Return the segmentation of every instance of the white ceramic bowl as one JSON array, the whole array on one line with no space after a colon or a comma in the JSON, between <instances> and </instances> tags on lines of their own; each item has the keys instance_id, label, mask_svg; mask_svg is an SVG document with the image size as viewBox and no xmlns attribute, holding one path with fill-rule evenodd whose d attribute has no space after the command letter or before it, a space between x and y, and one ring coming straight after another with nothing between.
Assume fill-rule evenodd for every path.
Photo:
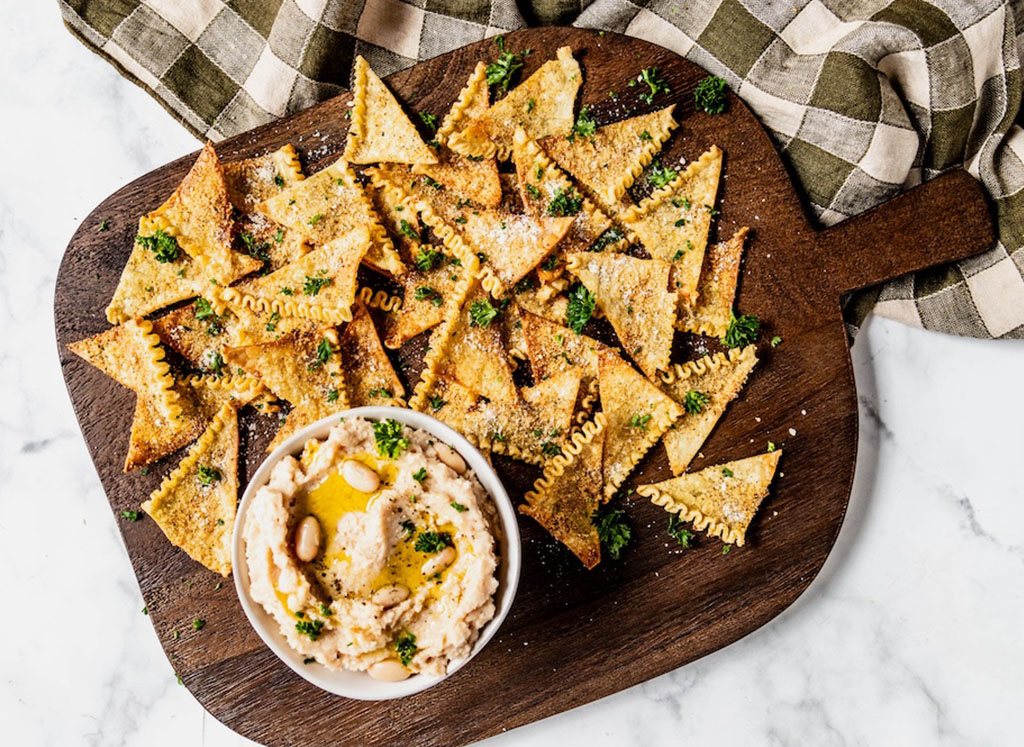
<instances>
[{"instance_id":1,"label":"white ceramic bowl","mask_svg":"<svg viewBox=\"0 0 1024 747\"><path fill-rule=\"evenodd\" d=\"M245 490L239 505L232 540L232 561L235 586L243 609L253 628L278 658L305 680L333 694L360 700L384 700L402 697L423 691L455 673L483 648L495 634L511 608L520 578L521 545L515 510L499 478L484 456L457 432L429 415L403 408L387 407L360 407L341 412L323 419L297 432L267 457L256 471ZM286 455L299 456L306 441L312 438L324 439L342 417L390 418L409 426L428 432L460 454L493 500L497 510L502 531L500 540L501 554L498 572L499 585L495 597L496 614L483 628L468 658L451 662L447 674L440 676L418 674L398 682L378 681L363 672L331 670L318 663L303 664L303 655L291 648L271 615L250 597L249 577L245 554L244 528L247 509L256 491L266 483L274 466Z\"/></svg>"}]
</instances>

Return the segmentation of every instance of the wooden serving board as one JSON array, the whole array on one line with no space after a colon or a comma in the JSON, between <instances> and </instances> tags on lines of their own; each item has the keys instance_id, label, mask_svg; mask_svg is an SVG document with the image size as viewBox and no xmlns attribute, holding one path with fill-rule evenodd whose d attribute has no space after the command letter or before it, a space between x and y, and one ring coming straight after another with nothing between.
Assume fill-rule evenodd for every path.
<instances>
[{"instance_id":1,"label":"wooden serving board","mask_svg":"<svg viewBox=\"0 0 1024 747\"><path fill-rule=\"evenodd\" d=\"M562 45L571 45L585 72L581 100L602 124L675 102L680 127L663 155L665 163L694 159L713 143L726 152L717 234L725 238L741 225L751 227L737 309L762 317L761 363L706 445L694 468L760 453L770 439L785 450L772 491L748 533L748 544L723 555L721 542L701 536L693 549L673 551L665 511L634 495L625 501L637 540L620 562L606 561L590 573L530 520L523 517L524 569L515 607L494 641L455 677L423 693L400 701L369 703L334 697L307 684L276 659L249 627L231 586L167 543L154 522L117 519L157 635L184 683L211 714L236 731L264 744L387 744L450 745L472 741L587 703L661 674L734 642L778 615L807 587L825 561L842 523L852 482L857 444L857 403L840 295L917 269L966 257L988 248L994 240L989 212L978 184L963 171L946 175L824 232L812 227L784 166L766 133L742 102L731 94L727 114L694 114L692 90L707 73L664 48L625 36L565 28L540 28L508 34L508 50L532 49L523 73L528 75ZM181 456L176 454L145 473L121 473L135 396L70 353L65 345L107 328L103 313L130 250L139 217L160 204L185 174L197 154L191 154L139 178L107 199L86 218L67 247L55 289L55 318L61 364L74 408L115 517L143 501ZM347 94L218 145L222 161L252 157L290 142L300 150L308 174L331 163L345 147ZM388 77L388 83L410 111L427 110L443 117L477 61L497 55L492 40L466 47ZM245 413L242 430L245 479L260 461L272 427L254 413ZM657 66L673 91L647 106L627 80L648 66ZM538 471L499 457L496 462L513 499L519 501ZM670 476L662 446L655 447L626 486ZM417 377L424 341L418 338L399 353L409 390ZM693 340L678 340L675 361L695 355ZM193 632L191 621L201 616L208 624ZM766 342L777 334L784 342L773 350ZM110 231L95 230L106 219Z\"/></svg>"}]
</instances>

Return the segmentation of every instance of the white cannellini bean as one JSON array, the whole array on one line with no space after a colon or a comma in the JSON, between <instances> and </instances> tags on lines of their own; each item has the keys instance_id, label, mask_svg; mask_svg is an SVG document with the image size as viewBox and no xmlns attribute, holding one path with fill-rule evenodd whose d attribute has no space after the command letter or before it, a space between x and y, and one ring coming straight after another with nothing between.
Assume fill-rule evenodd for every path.
<instances>
[{"instance_id":1,"label":"white cannellini bean","mask_svg":"<svg viewBox=\"0 0 1024 747\"><path fill-rule=\"evenodd\" d=\"M459 474L463 474L466 470L467 466L463 458L455 451L445 444L438 442L434 445L438 457L443 463Z\"/></svg>"},{"instance_id":2,"label":"white cannellini bean","mask_svg":"<svg viewBox=\"0 0 1024 747\"><path fill-rule=\"evenodd\" d=\"M447 547L429 560L425 562L421 568L421 572L426 576L431 576L442 571L450 565L454 561L456 553L453 547Z\"/></svg>"},{"instance_id":3,"label":"white cannellini bean","mask_svg":"<svg viewBox=\"0 0 1024 747\"><path fill-rule=\"evenodd\" d=\"M380 477L374 470L359 462L354 460L346 460L343 464L342 469L342 473L345 480L352 488L362 492L371 493L377 490L380 484Z\"/></svg>"},{"instance_id":4,"label":"white cannellini bean","mask_svg":"<svg viewBox=\"0 0 1024 747\"><path fill-rule=\"evenodd\" d=\"M410 592L409 588L402 584L396 584L385 586L378 589L373 593L371 598L374 603L386 608L396 605L408 598Z\"/></svg>"},{"instance_id":5,"label":"white cannellini bean","mask_svg":"<svg viewBox=\"0 0 1024 747\"><path fill-rule=\"evenodd\" d=\"M410 676L411 672L396 659L387 659L373 663L368 669L368 673L372 678L383 681L394 682L404 680Z\"/></svg>"},{"instance_id":6,"label":"white cannellini bean","mask_svg":"<svg viewBox=\"0 0 1024 747\"><path fill-rule=\"evenodd\" d=\"M315 516L309 515L302 520L296 528L294 542L296 555L301 562L309 562L316 558L320 548L321 536L321 528L319 522Z\"/></svg>"}]
</instances>

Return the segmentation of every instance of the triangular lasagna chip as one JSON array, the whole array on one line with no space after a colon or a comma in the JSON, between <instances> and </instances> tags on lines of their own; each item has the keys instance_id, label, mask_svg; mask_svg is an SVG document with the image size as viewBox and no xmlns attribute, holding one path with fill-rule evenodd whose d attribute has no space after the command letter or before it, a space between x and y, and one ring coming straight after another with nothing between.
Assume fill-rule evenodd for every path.
<instances>
[{"instance_id":1,"label":"triangular lasagna chip","mask_svg":"<svg viewBox=\"0 0 1024 747\"><path fill-rule=\"evenodd\" d=\"M609 212L653 158L677 124L672 116L674 105L658 111L598 127L592 137L553 137L540 142L540 146L559 164L574 177L603 209Z\"/></svg>"},{"instance_id":2,"label":"triangular lasagna chip","mask_svg":"<svg viewBox=\"0 0 1024 747\"><path fill-rule=\"evenodd\" d=\"M373 320L365 306L357 303L352 320L339 332L339 339L341 359L345 362L345 386L351 407L368 405L404 405L404 388L382 346Z\"/></svg>"},{"instance_id":3,"label":"triangular lasagna chip","mask_svg":"<svg viewBox=\"0 0 1024 747\"><path fill-rule=\"evenodd\" d=\"M354 78L350 128L344 158L352 163L365 164L381 162L392 162L409 164L426 163L436 163L437 159L429 147L425 144L414 126L396 99L362 56L356 56L353 68Z\"/></svg>"},{"instance_id":4,"label":"triangular lasagna chip","mask_svg":"<svg viewBox=\"0 0 1024 747\"><path fill-rule=\"evenodd\" d=\"M574 124L573 108L577 93L582 81L581 70L569 47L560 47L554 59L546 62L506 96L489 107L484 113L470 121L463 130L452 134L448 144L454 150L463 156L488 157L496 156L501 160L508 160L512 152L513 134L518 125L535 139L550 136L569 136Z\"/></svg>"},{"instance_id":5,"label":"triangular lasagna chip","mask_svg":"<svg viewBox=\"0 0 1024 747\"><path fill-rule=\"evenodd\" d=\"M604 417L600 413L593 422L585 423L580 433L573 435L572 442L566 445L562 455L555 457L545 465L543 476L534 483L533 489L525 495L526 503L519 505L519 511L535 519L556 539L572 551L588 570L596 567L601 558L599 537L591 517L601 504L603 496L602 458L605 438Z\"/></svg>"},{"instance_id":6,"label":"triangular lasagna chip","mask_svg":"<svg viewBox=\"0 0 1024 747\"><path fill-rule=\"evenodd\" d=\"M256 310L276 312L283 316L338 323L352 319L351 307L355 300L357 288L357 273L360 261L370 246L370 236L364 228L356 228L324 244L271 274L222 290L222 296L226 301Z\"/></svg>"},{"instance_id":7,"label":"triangular lasagna chip","mask_svg":"<svg viewBox=\"0 0 1024 747\"><path fill-rule=\"evenodd\" d=\"M261 202L279 193L284 189L305 178L301 166L297 153L291 144L287 144L276 150L260 156L223 164L223 170L230 202L238 210L249 213Z\"/></svg>"},{"instance_id":8,"label":"triangular lasagna chip","mask_svg":"<svg viewBox=\"0 0 1024 747\"><path fill-rule=\"evenodd\" d=\"M495 297L503 296L551 253L574 223L574 217L557 217L518 215L489 210L470 211L459 230L481 257L481 285Z\"/></svg>"},{"instance_id":9,"label":"triangular lasagna chip","mask_svg":"<svg viewBox=\"0 0 1024 747\"><path fill-rule=\"evenodd\" d=\"M676 315L676 294L667 289L671 264L658 260L639 259L627 255L586 252L570 255L567 267L595 297L597 306L601 309L615 330L625 350L649 377L655 376L656 372L667 368L673 340Z\"/></svg>"},{"instance_id":10,"label":"triangular lasagna chip","mask_svg":"<svg viewBox=\"0 0 1024 747\"><path fill-rule=\"evenodd\" d=\"M682 408L637 372L612 349L599 353L599 388L602 410L607 420L607 431L603 466L605 499L611 498L650 448L682 414Z\"/></svg>"},{"instance_id":11,"label":"triangular lasagna chip","mask_svg":"<svg viewBox=\"0 0 1024 747\"><path fill-rule=\"evenodd\" d=\"M182 462L162 483L142 507L156 522L170 541L199 563L226 577L231 573L231 540L237 505L239 480L237 467L239 442L237 415L233 406L224 405Z\"/></svg>"},{"instance_id":12,"label":"triangular lasagna chip","mask_svg":"<svg viewBox=\"0 0 1024 747\"><path fill-rule=\"evenodd\" d=\"M556 260L549 268L547 261L539 270L540 280L548 280L561 274L565 264L558 258L569 254L586 250L593 246L612 225L611 219L587 198L579 194L564 173L521 128L517 128L514 138L513 156L516 168L520 195L527 213L536 216L573 216L573 223L558 247Z\"/></svg>"},{"instance_id":13,"label":"triangular lasagna chip","mask_svg":"<svg viewBox=\"0 0 1024 747\"><path fill-rule=\"evenodd\" d=\"M149 397L159 412L171 420L181 415L181 405L159 337L153 331L152 323L145 320L130 320L84 340L68 344L70 350L124 386L134 391L140 396Z\"/></svg>"},{"instance_id":14,"label":"triangular lasagna chip","mask_svg":"<svg viewBox=\"0 0 1024 747\"><path fill-rule=\"evenodd\" d=\"M553 292L552 286L535 282L528 283L525 279L515 289L514 300L524 310L556 324L560 325L565 324L568 307L568 300L565 295L557 291ZM533 280L532 275L526 280ZM556 283L565 279L559 278Z\"/></svg>"},{"instance_id":15,"label":"triangular lasagna chip","mask_svg":"<svg viewBox=\"0 0 1024 747\"><path fill-rule=\"evenodd\" d=\"M742 546L745 542L745 535L751 521L768 492L782 451L771 452L710 467L695 473L682 475L656 484L640 486L636 492L683 519L693 523L696 529L705 531L711 536L718 536L723 542Z\"/></svg>"},{"instance_id":16,"label":"triangular lasagna chip","mask_svg":"<svg viewBox=\"0 0 1024 747\"><path fill-rule=\"evenodd\" d=\"M720 338L726 334L735 298L741 260L748 228L740 228L729 240L711 245L706 252L697 290L697 302L691 307L683 306L677 321L677 328L694 333Z\"/></svg>"},{"instance_id":17,"label":"triangular lasagna chip","mask_svg":"<svg viewBox=\"0 0 1024 747\"><path fill-rule=\"evenodd\" d=\"M404 270L404 266L369 199L345 160L340 160L259 204L256 209L274 221L301 234L307 241L315 245L323 245L343 237L355 228L368 229L372 244L363 258L364 262L375 269L399 276Z\"/></svg>"},{"instance_id":18,"label":"triangular lasagna chip","mask_svg":"<svg viewBox=\"0 0 1024 747\"><path fill-rule=\"evenodd\" d=\"M273 342L225 349L224 356L230 366L240 368L257 379L280 398L290 403L294 407L267 450L271 451L299 429L333 413L348 408L349 404L337 332L330 326L317 331L294 331Z\"/></svg>"},{"instance_id":19,"label":"triangular lasagna chip","mask_svg":"<svg viewBox=\"0 0 1024 747\"><path fill-rule=\"evenodd\" d=\"M698 161L692 163L667 185L657 190L639 205L631 207L620 214L620 219L632 236L639 240L653 258L672 263L671 286L679 295L681 305L691 306L697 298L697 288L706 249L711 217L716 198L722 161L722 151L713 145Z\"/></svg>"},{"instance_id":20,"label":"triangular lasagna chip","mask_svg":"<svg viewBox=\"0 0 1024 747\"><path fill-rule=\"evenodd\" d=\"M749 374L757 363L755 348L751 345L740 350L734 349L727 354L719 353L672 367L671 371L661 374L661 388L683 407L685 413L663 437L672 472L677 475L684 472L723 414L727 406L740 392Z\"/></svg>"}]
</instances>

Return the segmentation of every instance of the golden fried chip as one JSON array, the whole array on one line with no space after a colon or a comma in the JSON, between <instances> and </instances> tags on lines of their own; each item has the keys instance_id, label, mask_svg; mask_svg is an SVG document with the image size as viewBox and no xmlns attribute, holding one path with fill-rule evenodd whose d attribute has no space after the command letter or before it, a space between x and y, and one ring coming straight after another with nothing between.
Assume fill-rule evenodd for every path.
<instances>
[{"instance_id":1,"label":"golden fried chip","mask_svg":"<svg viewBox=\"0 0 1024 747\"><path fill-rule=\"evenodd\" d=\"M415 259L416 253L421 242L421 227L415 210L406 207L402 202L400 193L395 190L376 186L371 183L363 188L374 210L381 220L406 269Z\"/></svg>"},{"instance_id":2,"label":"golden fried chip","mask_svg":"<svg viewBox=\"0 0 1024 747\"><path fill-rule=\"evenodd\" d=\"M640 486L637 492L681 519L693 523L696 529L705 531L711 536L717 536L724 542L740 546L744 544L746 531L761 503L767 496L782 450L767 453L710 467L695 473L682 475L656 484Z\"/></svg>"},{"instance_id":3,"label":"golden fried chip","mask_svg":"<svg viewBox=\"0 0 1024 747\"><path fill-rule=\"evenodd\" d=\"M249 213L259 203L279 193L287 187L305 178L297 153L291 144L287 144L276 150L257 157L222 164L230 203L238 210Z\"/></svg>"},{"instance_id":4,"label":"golden fried chip","mask_svg":"<svg viewBox=\"0 0 1024 747\"><path fill-rule=\"evenodd\" d=\"M158 230L173 237L184 251L206 268L207 276L215 278L221 285L227 285L236 278L258 269L261 265L258 261L232 250L232 208L223 171L212 145L207 143L194 165L168 200L144 219L141 234L148 235Z\"/></svg>"},{"instance_id":5,"label":"golden fried chip","mask_svg":"<svg viewBox=\"0 0 1024 747\"><path fill-rule=\"evenodd\" d=\"M472 120L482 115L489 108L489 88L486 78L486 64L478 61L474 70L444 119L436 134L439 142L446 143L454 133L463 131Z\"/></svg>"},{"instance_id":6,"label":"golden fried chip","mask_svg":"<svg viewBox=\"0 0 1024 747\"><path fill-rule=\"evenodd\" d=\"M404 405L404 388L382 346L373 320L365 306L357 303L352 320L339 332L340 357L345 363L345 387L351 406L378 405Z\"/></svg>"},{"instance_id":7,"label":"golden fried chip","mask_svg":"<svg viewBox=\"0 0 1024 747\"><path fill-rule=\"evenodd\" d=\"M516 286L514 300L522 309L556 324L565 324L568 300L559 287L552 284L538 284L531 276ZM552 282L559 284L564 283L564 278L559 278Z\"/></svg>"},{"instance_id":8,"label":"golden fried chip","mask_svg":"<svg viewBox=\"0 0 1024 747\"><path fill-rule=\"evenodd\" d=\"M721 417L729 403L738 396L749 374L757 363L755 348L751 345L739 350L730 350L728 354L718 353L679 365L672 366L672 370L659 375L661 388L678 403L683 406L685 413L663 437L672 472L677 475L684 472Z\"/></svg>"},{"instance_id":9,"label":"golden fried chip","mask_svg":"<svg viewBox=\"0 0 1024 747\"><path fill-rule=\"evenodd\" d=\"M525 495L526 503L519 505L519 511L535 519L556 539L572 551L588 570L594 568L601 560L599 536L591 517L601 504L603 495L602 458L605 438L604 417L600 413L594 421L585 423L581 432L575 433L561 455L553 458L545 466L543 476L534 483L533 489Z\"/></svg>"},{"instance_id":10,"label":"golden fried chip","mask_svg":"<svg viewBox=\"0 0 1024 747\"><path fill-rule=\"evenodd\" d=\"M404 266L369 199L345 159L340 160L257 205L256 209L277 223L300 233L306 240L315 245L323 245L343 237L354 229L361 228L368 230L372 242L363 259L364 263L376 269L395 275L404 273Z\"/></svg>"},{"instance_id":11,"label":"golden fried chip","mask_svg":"<svg viewBox=\"0 0 1024 747\"><path fill-rule=\"evenodd\" d=\"M573 107L582 78L581 70L569 47L562 47L557 50L556 59L548 61L502 99L496 102L480 115L469 121L463 130L452 133L447 143L455 151L464 156L489 157L497 156L500 160L508 160L512 151L514 129L519 125L534 139L549 136L569 136L574 124Z\"/></svg>"},{"instance_id":12,"label":"golden fried chip","mask_svg":"<svg viewBox=\"0 0 1024 747\"><path fill-rule=\"evenodd\" d=\"M131 320L83 340L68 344L70 350L124 386L134 391L141 396L149 397L160 413L169 419L173 419L181 415L181 406L159 337L153 331L152 323L145 320Z\"/></svg>"},{"instance_id":13,"label":"golden fried chip","mask_svg":"<svg viewBox=\"0 0 1024 747\"><path fill-rule=\"evenodd\" d=\"M571 255L568 259L567 268L594 294L596 302L614 328L625 350L650 378L658 371L667 368L673 340L676 315L676 294L667 290L671 265L664 261L639 259L623 254L606 254L588 252Z\"/></svg>"},{"instance_id":14,"label":"golden fried chip","mask_svg":"<svg viewBox=\"0 0 1024 747\"><path fill-rule=\"evenodd\" d=\"M576 179L593 200L607 212L614 213L613 208L668 138L677 124L672 116L674 104L662 110L598 127L593 137L553 137L540 142L541 148Z\"/></svg>"},{"instance_id":15,"label":"golden fried chip","mask_svg":"<svg viewBox=\"0 0 1024 747\"><path fill-rule=\"evenodd\" d=\"M503 296L552 252L574 223L574 217L553 217L510 214L492 210L470 211L458 230L481 257L481 285L495 297Z\"/></svg>"},{"instance_id":16,"label":"golden fried chip","mask_svg":"<svg viewBox=\"0 0 1024 747\"><path fill-rule=\"evenodd\" d=\"M612 349L599 352L599 390L602 408L607 420L607 430L604 458L604 482L605 500L611 497L651 447L683 413L682 408L637 372Z\"/></svg>"},{"instance_id":17,"label":"golden fried chip","mask_svg":"<svg viewBox=\"0 0 1024 747\"><path fill-rule=\"evenodd\" d=\"M321 418L349 407L349 401L345 386L345 378L337 331L332 327L325 327L317 331L293 331L272 342L224 349L224 358L231 367L238 367L256 378L272 392L292 405L293 409L267 450L271 451L294 432Z\"/></svg>"},{"instance_id":18,"label":"golden fried chip","mask_svg":"<svg viewBox=\"0 0 1024 747\"><path fill-rule=\"evenodd\" d=\"M681 306L691 306L697 300L697 288L707 244L711 215L715 204L722 161L722 151L713 145L698 161L692 163L668 184L657 190L639 205L628 208L620 214L620 219L632 237L640 241L653 258L672 263L671 286L678 293Z\"/></svg>"},{"instance_id":19,"label":"golden fried chip","mask_svg":"<svg viewBox=\"0 0 1024 747\"><path fill-rule=\"evenodd\" d=\"M388 162L411 164L424 163L436 163L437 159L429 147L424 143L416 129L396 99L362 56L356 56L353 68L353 94L351 110L351 122L344 158L350 162L362 164Z\"/></svg>"},{"instance_id":20,"label":"golden fried chip","mask_svg":"<svg viewBox=\"0 0 1024 747\"><path fill-rule=\"evenodd\" d=\"M231 272L226 275L213 272L211 267L195 259L180 249L175 237L144 218L140 222L140 230L106 312L107 319L113 324L119 324L133 318L145 316L174 303L207 293L215 283L231 283L244 275L259 269L261 264L258 260L240 255Z\"/></svg>"},{"instance_id":21,"label":"golden fried chip","mask_svg":"<svg viewBox=\"0 0 1024 747\"><path fill-rule=\"evenodd\" d=\"M536 142L528 137L522 127L515 130L513 154L518 180L519 191L526 213L533 215L564 215L573 217L573 223L557 249L556 256L557 264L549 268L547 261L538 271L541 280L546 281L560 275L565 267L560 259L569 254L590 249L612 225L611 220L587 198L580 195L561 169L540 149ZM623 241L611 242L613 250L621 247Z\"/></svg>"},{"instance_id":22,"label":"golden fried chip","mask_svg":"<svg viewBox=\"0 0 1024 747\"><path fill-rule=\"evenodd\" d=\"M185 458L141 507L153 518L170 541L209 569L226 576L231 573L231 551L230 544L236 512L239 484L237 467L239 442L237 415L233 406L224 405Z\"/></svg>"},{"instance_id":23,"label":"golden fried chip","mask_svg":"<svg viewBox=\"0 0 1024 747\"><path fill-rule=\"evenodd\" d=\"M351 320L351 307L355 300L357 287L357 273L360 261L370 246L370 236L364 228L356 228L321 246L271 274L222 290L222 298L227 302L261 311L276 312L284 317L296 317L318 321L337 322Z\"/></svg>"},{"instance_id":24,"label":"golden fried chip","mask_svg":"<svg viewBox=\"0 0 1024 747\"><path fill-rule=\"evenodd\" d=\"M418 260L402 279L403 291L400 305L392 309L386 317L386 333L385 346L391 349L397 349L405 342L442 322L445 316L446 301L454 298L467 283L467 267L456 257L446 254L439 248L424 244L419 246L417 254Z\"/></svg>"},{"instance_id":25,"label":"golden fried chip","mask_svg":"<svg viewBox=\"0 0 1024 747\"><path fill-rule=\"evenodd\" d=\"M743 226L729 240L711 245L705 255L696 294L697 300L693 307L685 306L681 308L676 328L695 333L720 338L726 334L736 293L740 264L748 229Z\"/></svg>"}]
</instances>

